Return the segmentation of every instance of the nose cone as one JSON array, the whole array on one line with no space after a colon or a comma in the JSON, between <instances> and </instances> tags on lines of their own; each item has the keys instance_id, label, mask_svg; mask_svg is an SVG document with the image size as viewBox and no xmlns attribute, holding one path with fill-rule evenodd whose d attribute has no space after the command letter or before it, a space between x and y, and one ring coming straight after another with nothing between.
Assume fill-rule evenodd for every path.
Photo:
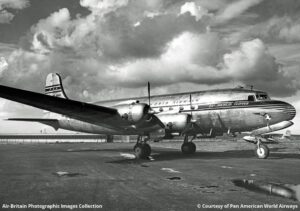
<instances>
[{"instance_id":1,"label":"nose cone","mask_svg":"<svg viewBox=\"0 0 300 211\"><path fill-rule=\"evenodd\" d=\"M286 104L284 112L285 110L285 112L288 116L289 120L291 120L295 117L296 113L296 111L295 107L287 103Z\"/></svg>"}]
</instances>

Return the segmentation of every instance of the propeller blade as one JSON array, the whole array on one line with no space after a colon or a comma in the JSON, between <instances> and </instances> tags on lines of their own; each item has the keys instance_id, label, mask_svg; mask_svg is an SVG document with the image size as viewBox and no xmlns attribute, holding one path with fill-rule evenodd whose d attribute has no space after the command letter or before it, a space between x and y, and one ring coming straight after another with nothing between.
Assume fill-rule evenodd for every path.
<instances>
[{"instance_id":1,"label":"propeller blade","mask_svg":"<svg viewBox=\"0 0 300 211\"><path fill-rule=\"evenodd\" d=\"M148 102L150 107L150 96L151 98L150 89L150 82L148 80Z\"/></svg>"},{"instance_id":2,"label":"propeller blade","mask_svg":"<svg viewBox=\"0 0 300 211\"><path fill-rule=\"evenodd\" d=\"M190 93L190 103L191 115L192 117L192 97Z\"/></svg>"}]
</instances>

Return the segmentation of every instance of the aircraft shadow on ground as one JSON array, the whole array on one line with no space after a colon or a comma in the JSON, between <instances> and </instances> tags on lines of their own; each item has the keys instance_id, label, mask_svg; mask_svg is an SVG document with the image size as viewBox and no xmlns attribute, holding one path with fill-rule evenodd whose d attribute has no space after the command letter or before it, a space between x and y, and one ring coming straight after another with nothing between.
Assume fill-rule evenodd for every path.
<instances>
[{"instance_id":1,"label":"aircraft shadow on ground","mask_svg":"<svg viewBox=\"0 0 300 211\"><path fill-rule=\"evenodd\" d=\"M113 149L107 148L94 148L96 149L89 148L85 148L87 149L81 148L83 149L67 149L66 151L71 153L74 152L120 152L133 153L133 149L125 148L117 148Z\"/></svg>"},{"instance_id":2,"label":"aircraft shadow on ground","mask_svg":"<svg viewBox=\"0 0 300 211\"><path fill-rule=\"evenodd\" d=\"M130 163L134 162L138 163L143 162L153 162L170 160L189 159L227 159L236 158L240 159L251 158L256 158L253 150L230 150L222 152L216 152L198 151L192 155L186 155L182 154L180 150L172 149L154 148L151 155L154 160L140 159L142 160L134 159L123 158L108 162L115 163ZM126 153L133 154L133 149L126 147L120 148L87 148L71 149L65 150L70 153L75 152L83 152L81 153L88 152L107 152ZM282 153L279 151L283 148L272 148L270 151L270 156L267 158L271 160L278 159L300 159L300 154L294 153Z\"/></svg>"},{"instance_id":3,"label":"aircraft shadow on ground","mask_svg":"<svg viewBox=\"0 0 300 211\"><path fill-rule=\"evenodd\" d=\"M250 158L256 159L254 152L254 150L232 150L221 152L205 152L197 151L195 154L191 155L184 155L179 151L172 150L170 151L162 150L158 149L154 149L151 156L153 160L142 159L144 160L133 159L135 160L124 158L112 161L109 161L109 163L136 163L155 162L172 160L189 159L199 159L199 160L203 159L207 160L208 159L230 159L234 158L235 159L252 159ZM273 148L270 153L270 156L265 160L286 159L300 159L300 154L288 153L280 153L272 154L272 153ZM129 153L133 153L132 151L128 150Z\"/></svg>"}]
</instances>

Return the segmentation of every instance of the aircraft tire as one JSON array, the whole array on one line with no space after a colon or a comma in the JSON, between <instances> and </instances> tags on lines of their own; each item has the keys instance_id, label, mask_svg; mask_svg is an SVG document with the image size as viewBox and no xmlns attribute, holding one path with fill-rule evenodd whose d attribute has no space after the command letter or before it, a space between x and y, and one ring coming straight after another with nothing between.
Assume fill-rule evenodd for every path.
<instances>
[{"instance_id":1,"label":"aircraft tire","mask_svg":"<svg viewBox=\"0 0 300 211\"><path fill-rule=\"evenodd\" d=\"M181 147L181 150L183 154L191 154L195 153L196 149L196 145L192 142L186 142L188 143L183 143Z\"/></svg>"},{"instance_id":2,"label":"aircraft tire","mask_svg":"<svg viewBox=\"0 0 300 211\"><path fill-rule=\"evenodd\" d=\"M260 144L260 147L256 147L255 152L256 156L260 159L266 159L269 155L269 149L266 145Z\"/></svg>"},{"instance_id":3,"label":"aircraft tire","mask_svg":"<svg viewBox=\"0 0 300 211\"><path fill-rule=\"evenodd\" d=\"M151 152L151 148L150 145L145 143L145 144L138 143L138 145L137 143L134 147L134 150L136 158L141 159L146 159L149 155L150 157Z\"/></svg>"}]
</instances>

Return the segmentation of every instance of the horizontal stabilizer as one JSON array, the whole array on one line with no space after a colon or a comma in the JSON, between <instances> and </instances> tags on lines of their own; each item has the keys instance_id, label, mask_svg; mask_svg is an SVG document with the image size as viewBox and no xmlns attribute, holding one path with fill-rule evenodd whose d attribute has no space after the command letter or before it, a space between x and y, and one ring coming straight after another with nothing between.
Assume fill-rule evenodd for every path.
<instances>
[{"instance_id":1,"label":"horizontal stabilizer","mask_svg":"<svg viewBox=\"0 0 300 211\"><path fill-rule=\"evenodd\" d=\"M9 118L5 120L14 121L23 121L38 122L56 122L59 120L55 119L51 119L39 118Z\"/></svg>"}]
</instances>

